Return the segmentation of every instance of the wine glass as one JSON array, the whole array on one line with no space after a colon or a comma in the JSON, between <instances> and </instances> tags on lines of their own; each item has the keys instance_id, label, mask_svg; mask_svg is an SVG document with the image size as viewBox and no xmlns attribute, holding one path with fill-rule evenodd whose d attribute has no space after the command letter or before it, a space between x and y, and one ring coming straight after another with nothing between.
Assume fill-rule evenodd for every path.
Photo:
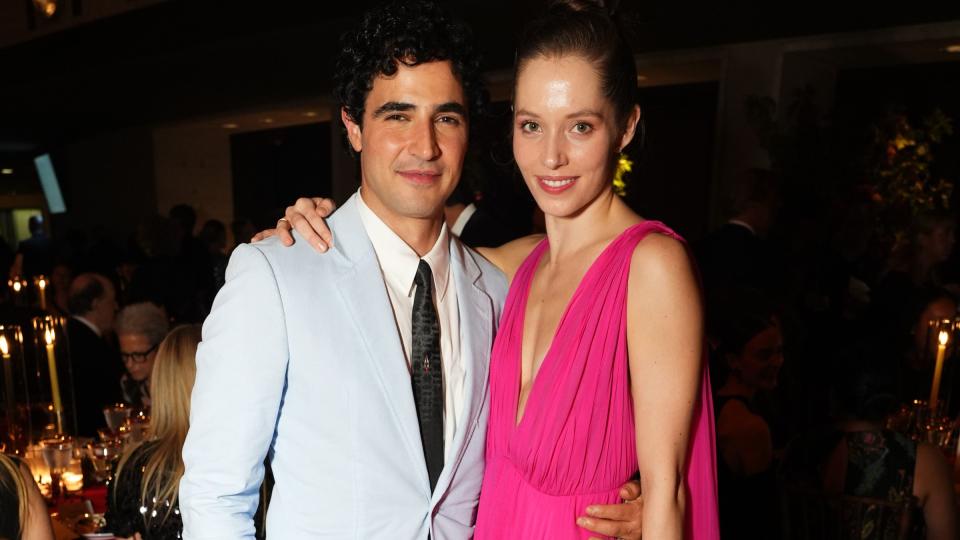
<instances>
[{"instance_id":1,"label":"wine glass","mask_svg":"<svg viewBox=\"0 0 960 540\"><path fill-rule=\"evenodd\" d=\"M75 442L70 436L61 435L54 437L40 440L41 454L45 462L50 469L51 483L51 495L54 500L59 499L61 494L61 482L62 474L70 464L73 457Z\"/></svg>"},{"instance_id":2,"label":"wine glass","mask_svg":"<svg viewBox=\"0 0 960 540\"><path fill-rule=\"evenodd\" d=\"M86 447L87 454L93 464L95 476L98 482L108 482L112 481L115 466L119 460L122 453L122 443L116 439L110 439L97 442L91 442Z\"/></svg>"},{"instance_id":3,"label":"wine glass","mask_svg":"<svg viewBox=\"0 0 960 540\"><path fill-rule=\"evenodd\" d=\"M117 403L104 408L103 412L107 425L111 432L117 434L120 427L126 419L130 417L133 408L123 403Z\"/></svg>"}]
</instances>

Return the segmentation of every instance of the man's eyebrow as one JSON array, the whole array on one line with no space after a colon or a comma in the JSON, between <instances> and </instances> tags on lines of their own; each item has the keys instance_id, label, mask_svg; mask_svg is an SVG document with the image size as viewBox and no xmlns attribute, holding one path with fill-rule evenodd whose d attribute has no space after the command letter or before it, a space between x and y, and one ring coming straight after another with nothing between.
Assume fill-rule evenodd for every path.
<instances>
[{"instance_id":1,"label":"man's eyebrow","mask_svg":"<svg viewBox=\"0 0 960 540\"><path fill-rule=\"evenodd\" d=\"M448 102L440 105L435 108L435 113L456 113L462 116L467 116L467 111L463 104L456 102Z\"/></svg>"},{"instance_id":2,"label":"man's eyebrow","mask_svg":"<svg viewBox=\"0 0 960 540\"><path fill-rule=\"evenodd\" d=\"M379 117L387 113L394 112L404 112L413 110L417 107L410 103L390 101L383 104L372 113L372 117L375 118Z\"/></svg>"}]
</instances>

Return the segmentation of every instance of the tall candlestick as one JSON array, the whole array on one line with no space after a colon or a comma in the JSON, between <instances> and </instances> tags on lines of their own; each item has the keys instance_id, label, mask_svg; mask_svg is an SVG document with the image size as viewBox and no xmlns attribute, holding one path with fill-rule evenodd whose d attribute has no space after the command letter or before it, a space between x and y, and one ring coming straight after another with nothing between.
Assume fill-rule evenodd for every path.
<instances>
[{"instance_id":1,"label":"tall candlestick","mask_svg":"<svg viewBox=\"0 0 960 540\"><path fill-rule=\"evenodd\" d=\"M63 411L60 392L55 353L54 351L55 335L53 328L47 328L44 333L48 364L48 368L50 373L51 389L54 412L56 416L56 420L58 433L63 433L63 427L62 423Z\"/></svg>"},{"instance_id":2,"label":"tall candlestick","mask_svg":"<svg viewBox=\"0 0 960 540\"><path fill-rule=\"evenodd\" d=\"M5 335L0 335L0 353L2 357L6 395L5 399L6 403L7 418L8 426L10 426L12 433L12 427L15 421L15 404L13 380L12 360L9 351L9 344Z\"/></svg>"},{"instance_id":3,"label":"tall candlestick","mask_svg":"<svg viewBox=\"0 0 960 540\"><path fill-rule=\"evenodd\" d=\"M941 380L943 365L945 356L946 346L949 340L949 333L945 331L940 331L938 338L938 345L934 375L929 402L930 409L933 414L936 414L938 398Z\"/></svg>"}]
</instances>

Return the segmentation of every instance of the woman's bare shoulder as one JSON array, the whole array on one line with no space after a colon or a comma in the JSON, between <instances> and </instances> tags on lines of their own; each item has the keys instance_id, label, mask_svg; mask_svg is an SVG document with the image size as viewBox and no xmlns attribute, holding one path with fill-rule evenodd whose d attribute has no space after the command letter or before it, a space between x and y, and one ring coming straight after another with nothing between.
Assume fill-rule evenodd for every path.
<instances>
[{"instance_id":1,"label":"woman's bare shoulder","mask_svg":"<svg viewBox=\"0 0 960 540\"><path fill-rule=\"evenodd\" d=\"M477 248L478 252L507 275L508 279L512 281L514 275L519 267L529 255L539 242L543 240L544 235L540 234L536 234L527 236L517 239L495 248Z\"/></svg>"},{"instance_id":2,"label":"woman's bare shoulder","mask_svg":"<svg viewBox=\"0 0 960 540\"><path fill-rule=\"evenodd\" d=\"M676 238L660 233L651 233L644 238L635 246L631 262L631 282L640 279L645 281L650 280L651 284L664 281L671 282L680 282L687 281L692 275L692 266L689 253L685 244Z\"/></svg>"}]
</instances>

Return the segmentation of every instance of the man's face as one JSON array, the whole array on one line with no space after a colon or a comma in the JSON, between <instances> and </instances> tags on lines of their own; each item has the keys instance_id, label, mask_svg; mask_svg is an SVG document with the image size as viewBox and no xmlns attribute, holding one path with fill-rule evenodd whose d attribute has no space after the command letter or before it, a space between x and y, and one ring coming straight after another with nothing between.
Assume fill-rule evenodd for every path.
<instances>
[{"instance_id":1,"label":"man's face","mask_svg":"<svg viewBox=\"0 0 960 540\"><path fill-rule=\"evenodd\" d=\"M362 127L341 113L351 145L360 154L363 200L385 223L394 228L406 220L415 219L435 220L442 215L444 202L453 190L460 176L468 140L466 99L462 85L452 72L450 61L424 63L410 68L400 62L396 74L389 77L377 76L366 99Z\"/></svg>"},{"instance_id":2,"label":"man's face","mask_svg":"<svg viewBox=\"0 0 960 540\"><path fill-rule=\"evenodd\" d=\"M151 343L147 337L141 334L119 334L118 339L121 353L121 357L127 371L133 380L138 381L144 381L150 377L154 363L157 345Z\"/></svg>"}]
</instances>

